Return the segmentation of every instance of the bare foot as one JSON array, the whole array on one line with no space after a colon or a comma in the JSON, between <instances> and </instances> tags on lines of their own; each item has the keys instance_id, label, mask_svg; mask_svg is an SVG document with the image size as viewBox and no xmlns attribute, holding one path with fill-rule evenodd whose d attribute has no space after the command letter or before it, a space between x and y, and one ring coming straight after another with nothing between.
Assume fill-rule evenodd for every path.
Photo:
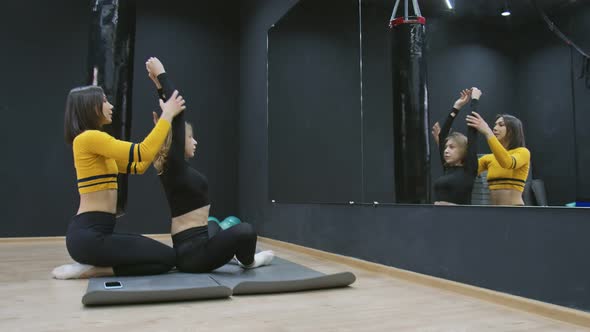
<instances>
[{"instance_id":1,"label":"bare foot","mask_svg":"<svg viewBox=\"0 0 590 332\"><path fill-rule=\"evenodd\" d=\"M68 264L62 265L53 269L52 274L54 278L63 280L68 279L84 279L88 278L106 276L110 276L114 275L112 268L108 267L97 267L95 266L77 263Z\"/></svg>"}]
</instances>

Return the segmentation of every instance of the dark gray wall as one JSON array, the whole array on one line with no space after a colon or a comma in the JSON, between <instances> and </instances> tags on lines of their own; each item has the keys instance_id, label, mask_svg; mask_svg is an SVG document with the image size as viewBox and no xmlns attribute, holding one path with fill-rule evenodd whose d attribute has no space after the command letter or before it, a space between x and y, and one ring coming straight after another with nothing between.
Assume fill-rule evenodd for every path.
<instances>
[{"instance_id":1,"label":"dark gray wall","mask_svg":"<svg viewBox=\"0 0 590 332\"><path fill-rule=\"evenodd\" d=\"M241 11L240 114L240 156L239 197L240 215L255 225L261 235L272 238L393 266L549 302L590 311L590 286L590 266L586 263L585 254L590 248L585 234L589 231L588 210L549 208L531 208L407 206L353 206L318 204L271 204L268 195L268 138L257 130L266 124L265 70L266 66L266 33L268 28L286 12L296 1L257 0L242 4Z\"/></svg>"},{"instance_id":2,"label":"dark gray wall","mask_svg":"<svg viewBox=\"0 0 590 332\"><path fill-rule=\"evenodd\" d=\"M363 132L362 142L363 175L363 202L395 202L393 131L393 123L392 63L392 57L391 38L386 25L391 13L384 9L384 5L371 2L363 1L361 5L362 59L362 110Z\"/></svg>"},{"instance_id":3,"label":"dark gray wall","mask_svg":"<svg viewBox=\"0 0 590 332\"><path fill-rule=\"evenodd\" d=\"M523 38L523 58L519 63L519 73L517 89L520 98L516 99L525 129L527 147L531 150L531 160L534 178L542 179L545 183L550 205L562 205L575 200L576 175L575 170L575 155L572 105L572 93L570 81L570 71L569 50L561 45L556 45L552 36L547 33L547 39L538 39L534 41Z\"/></svg>"},{"instance_id":4,"label":"dark gray wall","mask_svg":"<svg viewBox=\"0 0 590 332\"><path fill-rule=\"evenodd\" d=\"M283 1L264 0L266 1L250 1L240 3L240 90L239 94L240 106L239 136L240 146L239 154L238 199L240 215L253 222L264 220L266 216L264 212L268 207L269 201L268 132L260 129L267 127L267 93L266 89L267 79L266 75L267 57L267 30L299 0Z\"/></svg>"},{"instance_id":5,"label":"dark gray wall","mask_svg":"<svg viewBox=\"0 0 590 332\"><path fill-rule=\"evenodd\" d=\"M275 138L269 142L270 184L270 197L278 202L337 202L360 201L362 197L361 185L362 181L360 91L360 57L358 0L327 0L319 1L308 0L300 2L269 31L269 86L269 108L273 111L268 113L269 136Z\"/></svg>"},{"instance_id":6,"label":"dark gray wall","mask_svg":"<svg viewBox=\"0 0 590 332\"><path fill-rule=\"evenodd\" d=\"M49 2L41 1L12 1L3 3L0 13L0 39L2 43L2 70L0 111L5 125L2 131L3 155L0 171L4 176L0 190L0 198L2 202L2 222L0 226L0 236L34 236L63 235L70 217L76 212L78 200L71 148L65 142L63 136L63 118L66 97L71 88L84 83L88 44L88 23L90 19L90 12L85 1L58 0Z\"/></svg>"}]
</instances>

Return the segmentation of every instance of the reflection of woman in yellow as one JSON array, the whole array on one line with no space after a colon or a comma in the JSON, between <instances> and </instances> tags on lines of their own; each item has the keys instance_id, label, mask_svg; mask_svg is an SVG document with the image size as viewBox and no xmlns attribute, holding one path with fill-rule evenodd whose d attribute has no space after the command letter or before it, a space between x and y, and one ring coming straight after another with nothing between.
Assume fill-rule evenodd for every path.
<instances>
[{"instance_id":1,"label":"reflection of woman in yellow","mask_svg":"<svg viewBox=\"0 0 590 332\"><path fill-rule=\"evenodd\" d=\"M488 143L492 153L484 156L479 159L478 173L488 170L487 180L491 194L491 200L494 205L524 205L522 194L528 174L530 165L530 151L526 148L522 123L519 119L513 116L505 114L497 115L493 131L478 113L474 112L467 116L467 120L468 126L475 128L486 137Z\"/></svg>"}]
</instances>

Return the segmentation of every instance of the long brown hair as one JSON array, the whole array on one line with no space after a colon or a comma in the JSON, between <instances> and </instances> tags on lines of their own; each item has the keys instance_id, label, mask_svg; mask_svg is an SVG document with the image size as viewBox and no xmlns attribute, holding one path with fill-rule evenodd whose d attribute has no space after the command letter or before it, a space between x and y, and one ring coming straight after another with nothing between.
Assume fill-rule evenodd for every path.
<instances>
[{"instance_id":1,"label":"long brown hair","mask_svg":"<svg viewBox=\"0 0 590 332\"><path fill-rule=\"evenodd\" d=\"M172 140L172 131L170 131L167 136L165 141L162 146L160 150L155 157L153 163L154 168L157 170L157 174L160 175L165 172L166 168L167 159L171 144ZM186 132L186 127L190 127L192 130L192 126L189 122L185 122L185 134ZM184 152L184 146L186 143L186 139L187 138L183 137L183 154Z\"/></svg>"},{"instance_id":2,"label":"long brown hair","mask_svg":"<svg viewBox=\"0 0 590 332\"><path fill-rule=\"evenodd\" d=\"M511 115L507 114L500 114L496 116L496 122L499 118L503 118L506 129L506 136L504 140L508 143L507 149L510 150L520 147L525 147L525 139L523 127L522 122L517 118Z\"/></svg>"},{"instance_id":3,"label":"long brown hair","mask_svg":"<svg viewBox=\"0 0 590 332\"><path fill-rule=\"evenodd\" d=\"M153 161L153 165L156 170L157 170L157 174L160 175L164 173L167 160L167 157L170 149L172 138L172 131L169 131L169 132L160 150L156 155Z\"/></svg>"},{"instance_id":4,"label":"long brown hair","mask_svg":"<svg viewBox=\"0 0 590 332\"><path fill-rule=\"evenodd\" d=\"M104 99L104 92L102 88L97 86L85 86L72 89L69 93L66 102L64 122L64 136L66 143L71 144L76 136L86 130L100 129L101 125L100 122L102 114L101 112Z\"/></svg>"}]
</instances>

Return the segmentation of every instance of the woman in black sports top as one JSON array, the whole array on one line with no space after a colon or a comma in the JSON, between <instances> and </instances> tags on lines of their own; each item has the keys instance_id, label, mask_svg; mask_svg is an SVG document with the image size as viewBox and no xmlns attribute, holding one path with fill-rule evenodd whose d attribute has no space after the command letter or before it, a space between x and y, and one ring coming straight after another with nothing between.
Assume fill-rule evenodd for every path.
<instances>
[{"instance_id":1,"label":"woman in black sports top","mask_svg":"<svg viewBox=\"0 0 590 332\"><path fill-rule=\"evenodd\" d=\"M271 250L255 253L257 238L257 234L249 223L241 223L225 230L220 231L212 237L208 236L208 220L210 204L208 194L208 185L206 177L190 166L186 159L193 157L197 143L193 136L193 130L191 125L185 122L183 112L172 121L171 137L167 139L154 163L167 197L172 216L171 232L177 259L176 266L180 271L196 273L209 272L222 266L228 262L235 256L242 267L251 268L269 264L275 255ZM146 67L149 77L154 81L161 99L166 100L174 90L173 86L161 62L156 58L150 58L146 63ZM154 112L154 121L157 122L157 116Z\"/></svg>"},{"instance_id":2,"label":"woman in black sports top","mask_svg":"<svg viewBox=\"0 0 590 332\"><path fill-rule=\"evenodd\" d=\"M435 140L439 146L440 158L445 173L434 182L435 202L436 205L470 204L474 180L477 175L478 163L476 150L477 144L477 131L473 128L469 127L467 137L459 132L454 132L449 135L450 130L453 122L462 107L465 106L471 99L471 111L475 113L481 95L481 91L475 87L461 91L461 96L455 103L452 109L448 115L441 129L437 121L434 126L432 132ZM440 146L441 142L445 145Z\"/></svg>"}]
</instances>

